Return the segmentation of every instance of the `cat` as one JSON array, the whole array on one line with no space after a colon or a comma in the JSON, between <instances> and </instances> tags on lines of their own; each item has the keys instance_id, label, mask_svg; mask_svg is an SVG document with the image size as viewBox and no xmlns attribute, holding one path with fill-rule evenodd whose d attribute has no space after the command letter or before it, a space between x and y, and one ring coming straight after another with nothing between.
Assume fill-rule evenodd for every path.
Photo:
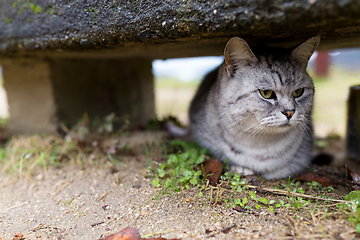
<instances>
[{"instance_id":1,"label":"cat","mask_svg":"<svg viewBox=\"0 0 360 240\"><path fill-rule=\"evenodd\" d=\"M210 153L222 161L228 159L231 170L247 175L256 173L267 179L284 178L299 172L310 163L313 149L313 130L311 118L314 92L313 82L306 70L310 58L320 42L320 36L315 36L294 48L273 48L264 46L251 48L243 39L236 37L229 40L224 51L224 63L205 77L192 100L189 111L191 130L194 139L203 147L207 148Z\"/></svg>"}]
</instances>

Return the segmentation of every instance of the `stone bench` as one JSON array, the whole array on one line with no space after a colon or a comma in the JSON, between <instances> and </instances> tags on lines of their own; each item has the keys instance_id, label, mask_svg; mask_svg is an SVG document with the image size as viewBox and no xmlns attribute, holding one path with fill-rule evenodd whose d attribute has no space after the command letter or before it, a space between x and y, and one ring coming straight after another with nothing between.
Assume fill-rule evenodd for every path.
<instances>
[{"instance_id":1,"label":"stone bench","mask_svg":"<svg viewBox=\"0 0 360 240\"><path fill-rule=\"evenodd\" d=\"M312 36L319 34L323 36L320 49L360 46L360 0L310 0L306 1L256 0L216 0L211 1L195 0L174 1L170 0L160 1L130 0L132 1L98 0L89 1L81 0L56 1L52 0L0 0L0 63L3 68L6 89L8 96L11 129L17 133L54 131L60 121L72 126L86 111L90 117L104 115L114 112L118 115L129 114L131 122L144 123L154 117L154 87L151 66L152 59L214 55L221 55L226 41L233 36L239 36L247 40L252 45L263 43L268 45L285 47L294 45Z\"/></svg>"}]
</instances>

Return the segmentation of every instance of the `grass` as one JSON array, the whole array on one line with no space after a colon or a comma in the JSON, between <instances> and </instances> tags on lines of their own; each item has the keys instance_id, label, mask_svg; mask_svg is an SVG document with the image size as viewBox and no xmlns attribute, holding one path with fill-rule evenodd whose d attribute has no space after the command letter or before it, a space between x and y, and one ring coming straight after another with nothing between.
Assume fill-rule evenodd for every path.
<instances>
[{"instance_id":1,"label":"grass","mask_svg":"<svg viewBox=\"0 0 360 240\"><path fill-rule=\"evenodd\" d=\"M188 189L194 186L200 186L200 184L204 183L204 178L201 178L201 170L194 170L194 167L204 162L206 150L200 148L194 143L190 143L179 141L174 141L170 143L171 147L176 147L180 146L184 149L183 153L179 152L174 154L170 154L167 158L167 163L155 163L159 166L152 172L149 165L148 174L153 178L152 183L154 187L161 186L161 191L159 194L159 196L170 193L173 191L181 191L185 188Z\"/></svg>"},{"instance_id":2,"label":"grass","mask_svg":"<svg viewBox=\"0 0 360 240\"><path fill-rule=\"evenodd\" d=\"M206 176L202 176L200 171L195 170L195 165L201 165L206 157L204 154L206 150L199 148L196 144L177 140L171 143L172 147L181 147L176 154L170 154L167 158L167 162L162 164L152 161L149 163L154 163L157 167L148 171L149 176L153 178L153 186L162 188L159 196L171 194L172 192L183 191L194 187L199 189L199 196L203 197L205 192L212 189L206 179ZM259 208L260 203L267 206L275 203L273 200L262 197L257 197L255 193L252 189L257 189L258 187L249 185L246 178L241 177L239 173L235 173L225 172L221 177L220 184L214 188L220 188L224 187L228 192L237 193L247 192L250 199L256 202L256 208ZM273 192L289 193L289 201L296 209L305 206L310 203L302 198L329 200L319 197L313 197L310 195L306 196L306 192L300 185L300 181L291 181L289 177L287 183L283 182L281 185L285 191L281 191L279 187L275 187L274 191L267 189L265 191ZM313 182L309 184L307 191L325 194L331 192L332 188L327 187L323 188L318 182ZM235 204L241 206L246 204L247 200L237 198L231 199ZM286 206L280 203L274 206ZM211 194L210 203L214 200ZM234 206L232 203L228 206Z\"/></svg>"},{"instance_id":3,"label":"grass","mask_svg":"<svg viewBox=\"0 0 360 240\"><path fill-rule=\"evenodd\" d=\"M69 131L63 124L62 127L66 133L66 137L62 137L58 135L47 135L17 136L12 137L4 147L0 148L0 162L2 165L2 172L11 175L19 177L29 177L35 173L40 167L45 171L49 168L55 168L61 165L61 163L72 163L78 165L80 170L88 166L99 167L109 164L118 164L117 156L114 156L114 152L118 152L128 154L131 150L128 146L119 143L118 137L127 135L128 122L125 120L123 127L116 131L114 131L113 125L122 120L118 118L112 113L102 119L96 119L91 122L85 113L83 119Z\"/></svg>"},{"instance_id":4,"label":"grass","mask_svg":"<svg viewBox=\"0 0 360 240\"><path fill-rule=\"evenodd\" d=\"M305 184L300 182L289 179L271 189L264 187L249 185L249 180L236 173L225 172L217 186L211 186L204 176L201 175L201 171L195 171L194 166L203 163L205 156L205 150L192 143L178 141L171 146L179 147L176 153L168 155L166 163L161 164L155 163L156 167L148 171L149 176L153 178L153 185L161 188L154 200L166 195L171 195L177 192L185 192L189 190L198 192L197 199L205 205L210 207L219 204L224 204L226 209L230 207L236 209L245 213L248 211L267 211L272 214L285 209L292 212L297 218L308 218L309 222L321 214L325 220L329 215L336 216L341 218L346 217L353 223L357 232L360 233L360 191L354 191L347 195L344 200L340 199L334 199L332 195L328 195L335 189L331 187L323 187L318 183L314 181ZM214 222L218 221L222 216L218 215L214 217ZM265 181L258 178L258 181L265 183ZM278 194L284 196L279 198Z\"/></svg>"},{"instance_id":5,"label":"grass","mask_svg":"<svg viewBox=\"0 0 360 240\"><path fill-rule=\"evenodd\" d=\"M75 142L67 142L63 139L55 136L47 136L35 135L30 137L22 136L14 137L4 148L0 148L0 163L3 163L2 171L6 172L9 176L13 174L20 177L26 176L27 177L31 176L39 166L46 171L49 167L53 168L59 166L64 159L73 161L77 163L81 166L86 157L84 153Z\"/></svg>"}]
</instances>

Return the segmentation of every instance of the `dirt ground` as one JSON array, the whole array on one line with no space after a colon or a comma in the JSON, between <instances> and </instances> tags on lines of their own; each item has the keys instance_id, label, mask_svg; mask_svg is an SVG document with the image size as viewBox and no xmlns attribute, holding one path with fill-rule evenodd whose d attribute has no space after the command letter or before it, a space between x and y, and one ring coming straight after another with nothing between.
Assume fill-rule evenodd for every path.
<instances>
[{"instance_id":1,"label":"dirt ground","mask_svg":"<svg viewBox=\"0 0 360 240\"><path fill-rule=\"evenodd\" d=\"M273 213L266 207L256 208L254 203L249 201L249 209L236 209L226 206L225 201L211 202L209 196L217 197L234 194L228 198L244 198L248 192L230 193L224 188L211 188L200 198L198 188L175 192L152 200L161 189L152 187L151 178L145 177L149 159L143 152L132 156L124 156L119 164L99 167L92 166L81 169L75 163L65 163L54 169L41 170L32 176L10 177L4 175L0 176L0 239L14 239L15 235L21 233L23 237L17 239L99 239L129 227L140 229L140 235L162 236L166 238L191 239L355 239L359 236L345 214L337 209L335 202L312 201L310 205L297 209L284 207L275 209ZM258 177L250 177L250 183L266 188L273 188L287 182L283 180L266 181ZM255 191L257 195L280 202L289 202L287 197L260 190ZM333 192L323 194L341 200L351 189L335 185ZM148 144L148 134L136 136ZM304 189L308 186L302 182ZM308 190L307 194L314 193Z\"/></svg>"}]
</instances>

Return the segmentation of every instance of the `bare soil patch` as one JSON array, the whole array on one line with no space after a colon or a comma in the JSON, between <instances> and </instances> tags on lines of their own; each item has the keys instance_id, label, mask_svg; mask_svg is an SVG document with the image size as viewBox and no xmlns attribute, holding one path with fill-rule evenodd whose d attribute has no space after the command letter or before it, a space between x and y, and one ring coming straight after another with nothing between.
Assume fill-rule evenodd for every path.
<instances>
[{"instance_id":1,"label":"bare soil patch","mask_svg":"<svg viewBox=\"0 0 360 240\"><path fill-rule=\"evenodd\" d=\"M89 165L80 166L74 161L64 161L57 167L39 168L32 175L13 176L0 175L0 239L13 239L16 233L21 233L24 239L99 239L122 230L127 227L139 228L141 235L162 236L166 238L198 239L355 239L359 237L348 217L347 213L336 208L337 202L303 198L309 204L301 204L297 207L280 207L271 212L267 206L261 204L259 210L256 206L257 202L250 200L249 191L254 191L257 197L286 203L291 203L290 195L280 195L264 190L278 188L284 190L286 185L292 189L304 189L306 194L321 197L329 197L342 200L352 189L336 182L331 192L312 188L305 182L300 182L296 185L289 185L288 180L280 180L266 181L257 176L247 177L249 185L259 186L257 189L245 189L240 192L232 191L224 181L221 186L215 187L208 185L204 192L203 197L199 195L200 189L196 187L188 189L184 188L181 192L172 191L162 196L157 196L161 189L152 187L151 180L146 173L150 157L157 161L163 161L161 146L158 141L160 135L164 142L168 141L166 134L159 134L154 138L150 133L136 133L134 139L129 136L127 144L133 144L132 151L118 156L119 162L99 166ZM342 168L328 167L310 167L309 172L323 172L331 177L342 173ZM242 199L248 197L246 208L235 207L228 204L236 198ZM149 155L144 153L145 146Z\"/></svg>"}]
</instances>

